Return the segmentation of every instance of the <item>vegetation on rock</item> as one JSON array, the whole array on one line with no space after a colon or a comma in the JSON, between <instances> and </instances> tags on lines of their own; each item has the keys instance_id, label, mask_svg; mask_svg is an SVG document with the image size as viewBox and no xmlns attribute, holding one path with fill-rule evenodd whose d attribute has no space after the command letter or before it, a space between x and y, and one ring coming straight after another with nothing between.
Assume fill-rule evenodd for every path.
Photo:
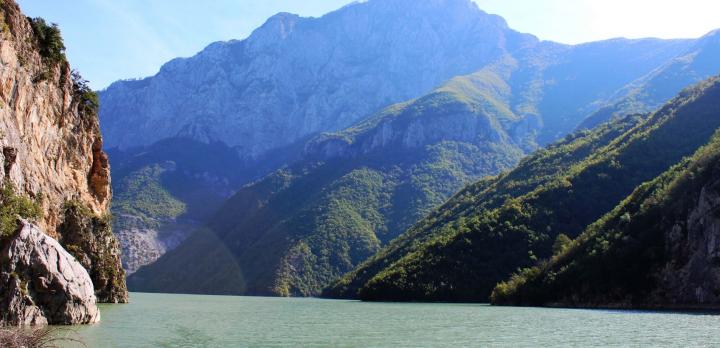
<instances>
[{"instance_id":1,"label":"vegetation on rock","mask_svg":"<svg viewBox=\"0 0 720 348\"><path fill-rule=\"evenodd\" d=\"M31 25L38 45L38 50L48 66L53 66L66 61L64 42L58 25L54 23L48 24L44 19L39 17L35 18L28 17L27 19Z\"/></svg>"},{"instance_id":2,"label":"vegetation on rock","mask_svg":"<svg viewBox=\"0 0 720 348\"><path fill-rule=\"evenodd\" d=\"M17 219L21 218L33 220L39 218L42 214L42 210L38 203L16 193L14 186L9 180L5 180L0 191L0 243L3 239L12 235L17 229Z\"/></svg>"},{"instance_id":3,"label":"vegetation on rock","mask_svg":"<svg viewBox=\"0 0 720 348\"><path fill-rule=\"evenodd\" d=\"M67 201L64 207L64 219L59 228L61 236L60 241L64 248L78 260L88 272L92 280L98 302L109 303L124 303L128 301L127 289L125 282L125 273L121 266L118 241L113 235L110 215L98 216L80 202L76 201Z\"/></svg>"}]
</instances>

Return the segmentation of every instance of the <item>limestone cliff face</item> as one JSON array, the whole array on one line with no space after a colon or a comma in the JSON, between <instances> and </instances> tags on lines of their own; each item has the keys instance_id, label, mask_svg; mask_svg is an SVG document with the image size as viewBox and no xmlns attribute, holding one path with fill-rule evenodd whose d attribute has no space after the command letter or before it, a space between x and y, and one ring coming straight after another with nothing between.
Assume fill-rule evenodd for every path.
<instances>
[{"instance_id":1,"label":"limestone cliff face","mask_svg":"<svg viewBox=\"0 0 720 348\"><path fill-rule=\"evenodd\" d=\"M120 266L117 242L109 231L109 226L95 228L107 214L111 197L109 166L107 156L102 150L102 139L98 122L96 99L77 74L73 73L63 54L59 34L54 38L50 36L52 29L44 23L34 22L23 15L15 1L4 0L0 5L2 25L0 35L0 147L0 178L13 184L19 194L29 197L41 205L43 213L38 222L40 229L61 242L76 258L90 260L83 263L93 277L99 299L111 302L123 302L127 300L123 272ZM79 219L97 222L82 224L72 222ZM82 243L78 243L78 236L82 236ZM85 215L77 217L80 210Z\"/></svg>"}]
</instances>

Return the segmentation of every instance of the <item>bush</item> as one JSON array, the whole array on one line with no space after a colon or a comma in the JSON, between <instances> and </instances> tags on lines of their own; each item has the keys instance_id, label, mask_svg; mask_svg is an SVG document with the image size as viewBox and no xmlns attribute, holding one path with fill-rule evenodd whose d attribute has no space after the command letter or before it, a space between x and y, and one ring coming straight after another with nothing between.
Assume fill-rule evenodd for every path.
<instances>
[{"instance_id":1,"label":"bush","mask_svg":"<svg viewBox=\"0 0 720 348\"><path fill-rule=\"evenodd\" d=\"M13 184L6 180L0 191L0 239L7 237L13 234L17 227L17 217L28 219L36 219L42 216L42 210L39 204L25 197L16 194Z\"/></svg>"},{"instance_id":2,"label":"bush","mask_svg":"<svg viewBox=\"0 0 720 348\"><path fill-rule=\"evenodd\" d=\"M89 111L94 114L97 113L99 106L99 99L96 93L92 90L88 84L88 81L83 78L78 71L74 70L71 72L71 76L73 84L73 93L75 97L79 99L79 108L81 112Z\"/></svg>"},{"instance_id":3,"label":"bush","mask_svg":"<svg viewBox=\"0 0 720 348\"><path fill-rule=\"evenodd\" d=\"M58 24L50 24L49 26L43 18L32 18L28 17L28 20L36 37L40 53L44 60L49 65L54 65L66 61L64 44Z\"/></svg>"},{"instance_id":4,"label":"bush","mask_svg":"<svg viewBox=\"0 0 720 348\"><path fill-rule=\"evenodd\" d=\"M67 337L60 337L59 334L60 329L48 327L40 327L27 329L23 328L18 328L0 327L0 347L13 348L52 348L59 347L60 342L69 342L78 343L84 346L82 342L76 339Z\"/></svg>"},{"instance_id":5,"label":"bush","mask_svg":"<svg viewBox=\"0 0 720 348\"><path fill-rule=\"evenodd\" d=\"M553 253L555 255L559 254L562 252L572 243L572 239L570 238L566 235L562 233L557 236L557 237L552 247Z\"/></svg>"}]
</instances>

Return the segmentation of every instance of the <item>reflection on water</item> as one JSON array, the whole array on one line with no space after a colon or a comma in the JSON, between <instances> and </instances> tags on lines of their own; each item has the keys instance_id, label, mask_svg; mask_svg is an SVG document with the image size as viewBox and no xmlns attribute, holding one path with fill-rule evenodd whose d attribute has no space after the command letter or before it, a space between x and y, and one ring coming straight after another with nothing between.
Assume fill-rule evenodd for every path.
<instances>
[{"instance_id":1,"label":"reflection on water","mask_svg":"<svg viewBox=\"0 0 720 348\"><path fill-rule=\"evenodd\" d=\"M375 347L442 347L479 346L545 347L560 346L720 346L720 317L710 313L653 312L496 307L474 304L407 304L301 299L149 294L132 293L130 305L101 305L102 320L100 324L74 328L88 347L254 347L258 346ZM67 343L68 347L79 346Z\"/></svg>"}]
</instances>

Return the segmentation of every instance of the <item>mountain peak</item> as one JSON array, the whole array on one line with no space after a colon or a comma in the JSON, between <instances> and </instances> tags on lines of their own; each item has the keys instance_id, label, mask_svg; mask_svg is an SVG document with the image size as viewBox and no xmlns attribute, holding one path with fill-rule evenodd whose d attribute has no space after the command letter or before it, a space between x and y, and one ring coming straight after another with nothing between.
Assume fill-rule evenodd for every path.
<instances>
[{"instance_id":1,"label":"mountain peak","mask_svg":"<svg viewBox=\"0 0 720 348\"><path fill-rule=\"evenodd\" d=\"M507 29L507 24L502 17L494 15L490 15L480 9L475 2L468 0L425 0L421 1L413 0L368 0L355 2L346 6L335 12L341 12L346 10L366 8L375 13L396 13L405 16L411 16L422 15L425 17L449 17L462 19L463 18L476 18L480 16L492 17L496 24L500 24Z\"/></svg>"},{"instance_id":2,"label":"mountain peak","mask_svg":"<svg viewBox=\"0 0 720 348\"><path fill-rule=\"evenodd\" d=\"M284 12L280 12L271 17L259 28L253 32L252 37L260 37L271 40L274 39L284 40L294 29L296 24L303 18L296 14Z\"/></svg>"}]
</instances>

